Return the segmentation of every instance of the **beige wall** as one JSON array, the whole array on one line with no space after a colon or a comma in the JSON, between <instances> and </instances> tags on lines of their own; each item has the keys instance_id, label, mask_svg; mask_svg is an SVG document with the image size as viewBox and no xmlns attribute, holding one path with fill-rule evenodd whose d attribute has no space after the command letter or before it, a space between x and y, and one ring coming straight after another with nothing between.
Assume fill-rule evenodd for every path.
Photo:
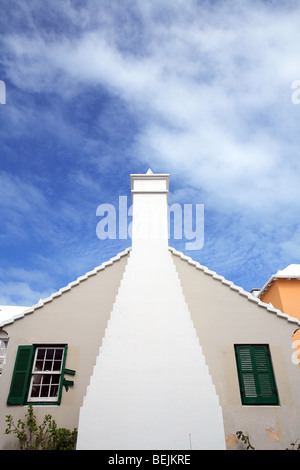
<instances>
[{"instance_id":1,"label":"beige wall","mask_svg":"<svg viewBox=\"0 0 300 470\"><path fill-rule=\"evenodd\" d=\"M83 281L42 307L9 325L2 328L7 332L10 339L8 346L6 361L0 380L0 449L10 448L17 444L17 438L3 435L5 428L5 415L11 414L16 418L24 418L28 406L7 406L6 401L8 396L18 345L37 343L41 344L58 343L68 344L68 351L66 363L66 368L76 370L76 376L67 378L74 380L74 386L69 388L67 393L63 387L61 405L34 406L37 417L42 420L45 414L50 413L57 422L58 426L72 429L78 426L79 410L88 385L112 308L128 258L128 254L110 265L103 270Z\"/></svg>"},{"instance_id":2,"label":"beige wall","mask_svg":"<svg viewBox=\"0 0 300 470\"><path fill-rule=\"evenodd\" d=\"M251 443L258 449L284 449L289 446L290 442L300 438L300 372L299 367L292 362L292 335L297 326L257 305L219 281L195 267L174 254L173 258L200 342L222 406L225 426L225 431L228 441L228 449L237 447L235 436L236 431L242 431L250 436ZM280 401L280 406L242 406L240 396L234 349L234 344L269 344Z\"/></svg>"}]
</instances>

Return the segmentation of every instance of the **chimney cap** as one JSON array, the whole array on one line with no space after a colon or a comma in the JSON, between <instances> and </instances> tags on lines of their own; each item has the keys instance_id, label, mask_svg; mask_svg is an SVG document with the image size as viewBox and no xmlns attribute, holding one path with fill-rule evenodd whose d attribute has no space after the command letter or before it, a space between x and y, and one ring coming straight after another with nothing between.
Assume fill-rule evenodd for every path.
<instances>
[{"instance_id":1,"label":"chimney cap","mask_svg":"<svg viewBox=\"0 0 300 470\"><path fill-rule=\"evenodd\" d=\"M156 174L151 171L150 167L147 172L144 174L131 174L130 176L131 186L131 190L133 190L133 186L134 180L165 180L166 182L166 191L170 190L169 189L169 174L160 173Z\"/></svg>"}]
</instances>

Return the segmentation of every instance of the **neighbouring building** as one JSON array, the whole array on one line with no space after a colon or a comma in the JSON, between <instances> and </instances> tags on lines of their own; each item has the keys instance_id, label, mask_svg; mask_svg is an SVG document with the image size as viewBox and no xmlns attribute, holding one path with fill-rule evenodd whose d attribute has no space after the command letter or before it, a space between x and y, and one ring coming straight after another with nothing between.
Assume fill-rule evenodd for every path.
<instances>
[{"instance_id":1,"label":"neighbouring building","mask_svg":"<svg viewBox=\"0 0 300 470\"><path fill-rule=\"evenodd\" d=\"M38 419L50 412L60 427L78 428L77 449L153 450L242 449L244 445L237 439L236 432L241 431L249 436L252 445L257 449L284 449L300 437L300 369L293 359L293 334L299 327L299 320L291 311L283 312L281 307L257 294L247 292L190 258L168 246L168 229L167 216L169 175L148 173L130 176L133 206L132 246L35 305L8 318L0 319L1 358L0 395L0 449L12 449L17 445L16 438L4 434L6 414L23 419L29 403L33 405Z\"/></svg>"},{"instance_id":2,"label":"neighbouring building","mask_svg":"<svg viewBox=\"0 0 300 470\"><path fill-rule=\"evenodd\" d=\"M300 264L291 264L284 269L277 271L277 273L271 276L269 280L265 284L256 294L259 299L266 303L272 303L273 306L290 315L300 320Z\"/></svg>"},{"instance_id":3,"label":"neighbouring building","mask_svg":"<svg viewBox=\"0 0 300 470\"><path fill-rule=\"evenodd\" d=\"M276 308L300 321L300 264L290 264L290 265L274 274L270 278L261 289L255 289L257 297L263 302L271 304ZM300 330L298 327L293 334L294 346L299 363L300 365Z\"/></svg>"}]
</instances>

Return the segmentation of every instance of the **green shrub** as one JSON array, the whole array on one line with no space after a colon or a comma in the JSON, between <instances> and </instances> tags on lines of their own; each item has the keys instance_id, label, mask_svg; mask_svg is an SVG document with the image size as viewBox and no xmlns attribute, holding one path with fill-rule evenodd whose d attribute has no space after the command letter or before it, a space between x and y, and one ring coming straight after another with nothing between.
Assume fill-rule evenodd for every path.
<instances>
[{"instance_id":1,"label":"green shrub","mask_svg":"<svg viewBox=\"0 0 300 470\"><path fill-rule=\"evenodd\" d=\"M65 428L58 428L56 422L49 413L45 416L41 425L37 424L36 416L34 414L32 405L28 405L28 413L26 413L24 422L20 418L15 425L12 415L7 415L6 420L7 426L4 434L13 434L19 439L19 445L21 450L74 450L76 445L77 435L77 429L75 428L71 431Z\"/></svg>"}]
</instances>

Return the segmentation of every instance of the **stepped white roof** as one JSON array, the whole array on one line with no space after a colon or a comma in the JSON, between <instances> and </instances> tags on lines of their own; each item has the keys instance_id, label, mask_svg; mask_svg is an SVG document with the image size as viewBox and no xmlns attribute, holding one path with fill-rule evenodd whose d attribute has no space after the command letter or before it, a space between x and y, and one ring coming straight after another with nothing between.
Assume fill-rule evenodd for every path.
<instances>
[{"instance_id":1,"label":"stepped white roof","mask_svg":"<svg viewBox=\"0 0 300 470\"><path fill-rule=\"evenodd\" d=\"M131 250L131 246L125 250L109 260L101 264L69 284L45 299L41 299L37 304L31 307L5 306L1 307L3 312L0 311L0 328L7 324L13 323L16 320L23 317L27 314L29 314L42 307L83 281L96 274L124 256L128 255ZM198 262L169 246L169 249L173 255L178 256L183 260L194 266L197 269L210 276L215 280L221 282L229 288L250 301L265 309L269 312L273 313L289 322L300 325L300 321L293 317L284 313L280 310L276 308L270 303L268 304L260 300L259 295L245 291L242 287L237 286L233 282L226 279L222 276L202 265ZM281 277L288 278L295 278L295 276L291 276L291 272L296 272L296 268L290 268L290 266L298 266L300 269L300 265L290 265L287 270L280 271L272 277L277 278Z\"/></svg>"},{"instance_id":2,"label":"stepped white roof","mask_svg":"<svg viewBox=\"0 0 300 470\"><path fill-rule=\"evenodd\" d=\"M44 299L40 299L38 303L30 307L7 306L3 306L3 317L0 310L0 328L7 324L12 323L16 320L23 317L27 314L32 313L36 310L42 307L46 304L50 302L55 298L58 297L64 293L88 278L96 274L122 257L127 255L132 248L128 248L109 260L96 267L92 270L81 276L58 291L52 294L48 297Z\"/></svg>"},{"instance_id":3,"label":"stepped white roof","mask_svg":"<svg viewBox=\"0 0 300 470\"><path fill-rule=\"evenodd\" d=\"M280 310L274 307L271 303L267 304L267 303L261 301L257 294L251 293L244 290L243 288L236 285L233 282L226 279L222 276L202 265L191 258L176 250L172 248L169 248L171 252L175 255L179 256L181 259L185 260L190 264L194 266L202 271L206 274L212 276L216 280L222 282L222 284L226 285L232 290L236 291L240 295L244 297L248 300L255 303L260 307L264 308L268 311L275 314L280 317L285 319L289 322L294 323L300 326L300 321L293 317L284 313Z\"/></svg>"}]
</instances>

